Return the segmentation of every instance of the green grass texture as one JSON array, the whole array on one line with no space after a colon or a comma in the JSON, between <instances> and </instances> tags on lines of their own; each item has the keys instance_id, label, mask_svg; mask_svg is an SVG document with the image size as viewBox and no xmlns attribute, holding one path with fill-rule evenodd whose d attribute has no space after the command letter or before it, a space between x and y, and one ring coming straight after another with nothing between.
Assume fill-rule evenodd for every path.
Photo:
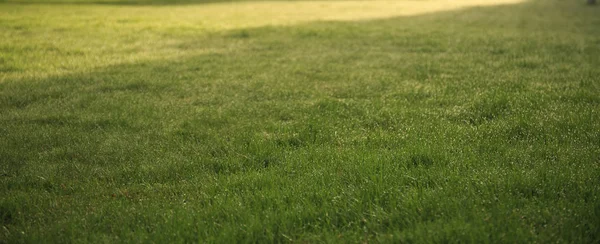
<instances>
[{"instance_id":1,"label":"green grass texture","mask_svg":"<svg viewBox=\"0 0 600 244\"><path fill-rule=\"evenodd\" d=\"M389 243L600 243L600 7L573 0L288 1L44 0L1 0L0 5L0 243Z\"/></svg>"}]
</instances>

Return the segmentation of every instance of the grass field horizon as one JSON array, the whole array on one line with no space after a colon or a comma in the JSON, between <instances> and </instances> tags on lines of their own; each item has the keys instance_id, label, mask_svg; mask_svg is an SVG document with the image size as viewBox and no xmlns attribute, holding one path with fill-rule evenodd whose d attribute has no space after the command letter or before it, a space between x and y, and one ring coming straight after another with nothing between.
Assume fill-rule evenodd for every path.
<instances>
[{"instance_id":1,"label":"grass field horizon","mask_svg":"<svg viewBox=\"0 0 600 244\"><path fill-rule=\"evenodd\" d=\"M50 1L0 0L0 243L163 242L520 242L596 243L600 241L600 60L600 8L581 1L551 0L463 1L174 1L151 0L111 1Z\"/></svg>"}]
</instances>

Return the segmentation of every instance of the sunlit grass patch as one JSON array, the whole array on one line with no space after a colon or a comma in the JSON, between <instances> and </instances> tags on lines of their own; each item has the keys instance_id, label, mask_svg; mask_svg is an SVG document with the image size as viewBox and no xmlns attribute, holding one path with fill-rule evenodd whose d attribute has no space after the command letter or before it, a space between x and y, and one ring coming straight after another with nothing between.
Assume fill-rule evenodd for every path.
<instances>
[{"instance_id":1,"label":"sunlit grass patch","mask_svg":"<svg viewBox=\"0 0 600 244\"><path fill-rule=\"evenodd\" d=\"M180 43L182 37L195 37L226 30L241 30L233 33L232 37L249 37L249 33L243 29L265 26L286 26L316 21L348 21L376 19L424 14L480 6L488 6L519 3L520 0L475 1L471 0L445 1L381 1L288 1L190 2L186 4L155 4L145 5L143 1L133 5L113 5L109 2L79 1L73 2L65 1L19 5L28 1L9 1L0 17L0 26L3 30L0 48L9 50L0 60L3 64L10 60L11 65L5 64L0 67L3 71L3 78L17 78L21 76L44 76L52 74L62 74L113 65L160 59L173 59L187 57L213 51L207 48L191 49Z\"/></svg>"}]
</instances>

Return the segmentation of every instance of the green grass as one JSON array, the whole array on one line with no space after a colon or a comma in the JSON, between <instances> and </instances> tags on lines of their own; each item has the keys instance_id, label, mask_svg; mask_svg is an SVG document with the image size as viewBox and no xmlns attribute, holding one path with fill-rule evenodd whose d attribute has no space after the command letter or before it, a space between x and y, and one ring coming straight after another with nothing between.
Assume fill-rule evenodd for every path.
<instances>
[{"instance_id":1,"label":"green grass","mask_svg":"<svg viewBox=\"0 0 600 244\"><path fill-rule=\"evenodd\" d=\"M52 1L2 1L0 7L0 243L175 242L477 242L600 243L600 8L587 6L582 1L548 0L489 2L484 7L465 0L449 8L437 1L318 1L268 2L152 1Z\"/></svg>"}]
</instances>

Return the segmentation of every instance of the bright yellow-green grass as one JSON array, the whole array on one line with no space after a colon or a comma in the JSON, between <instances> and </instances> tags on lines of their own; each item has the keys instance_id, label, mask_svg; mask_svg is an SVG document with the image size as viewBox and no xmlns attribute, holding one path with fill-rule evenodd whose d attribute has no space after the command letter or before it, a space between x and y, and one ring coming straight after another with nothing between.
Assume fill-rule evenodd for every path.
<instances>
[{"instance_id":1,"label":"bright yellow-green grass","mask_svg":"<svg viewBox=\"0 0 600 244\"><path fill-rule=\"evenodd\" d=\"M174 48L184 36L194 36L229 30L269 26L287 26L317 21L353 21L386 18L398 16L411 16L442 11L447 11L476 6L491 6L503 4L514 4L523 0L503 0L481 1L472 0L396 1L257 1L229 2L197 4L171 4L167 1L146 0L126 1L101 0L96 2L101 4L81 4L92 2L88 0L70 1L38 1L51 4L29 4L33 1L17 1L9 0L2 8L2 25L9 30L2 32L2 45L7 46L17 45L23 48L47 49L51 52L26 52L16 55L14 62L23 68L24 72L3 74L2 79L56 75L113 65L152 60L174 60L189 57L216 50L212 46L196 50L182 50ZM61 49L62 53L52 53L52 48Z\"/></svg>"},{"instance_id":2,"label":"bright yellow-green grass","mask_svg":"<svg viewBox=\"0 0 600 244\"><path fill-rule=\"evenodd\" d=\"M217 243L262 242L519 243L599 243L600 235L600 7L585 5L585 1L547 0L250 1L198 0L0 0L0 243L77 243L186 242Z\"/></svg>"}]
</instances>

